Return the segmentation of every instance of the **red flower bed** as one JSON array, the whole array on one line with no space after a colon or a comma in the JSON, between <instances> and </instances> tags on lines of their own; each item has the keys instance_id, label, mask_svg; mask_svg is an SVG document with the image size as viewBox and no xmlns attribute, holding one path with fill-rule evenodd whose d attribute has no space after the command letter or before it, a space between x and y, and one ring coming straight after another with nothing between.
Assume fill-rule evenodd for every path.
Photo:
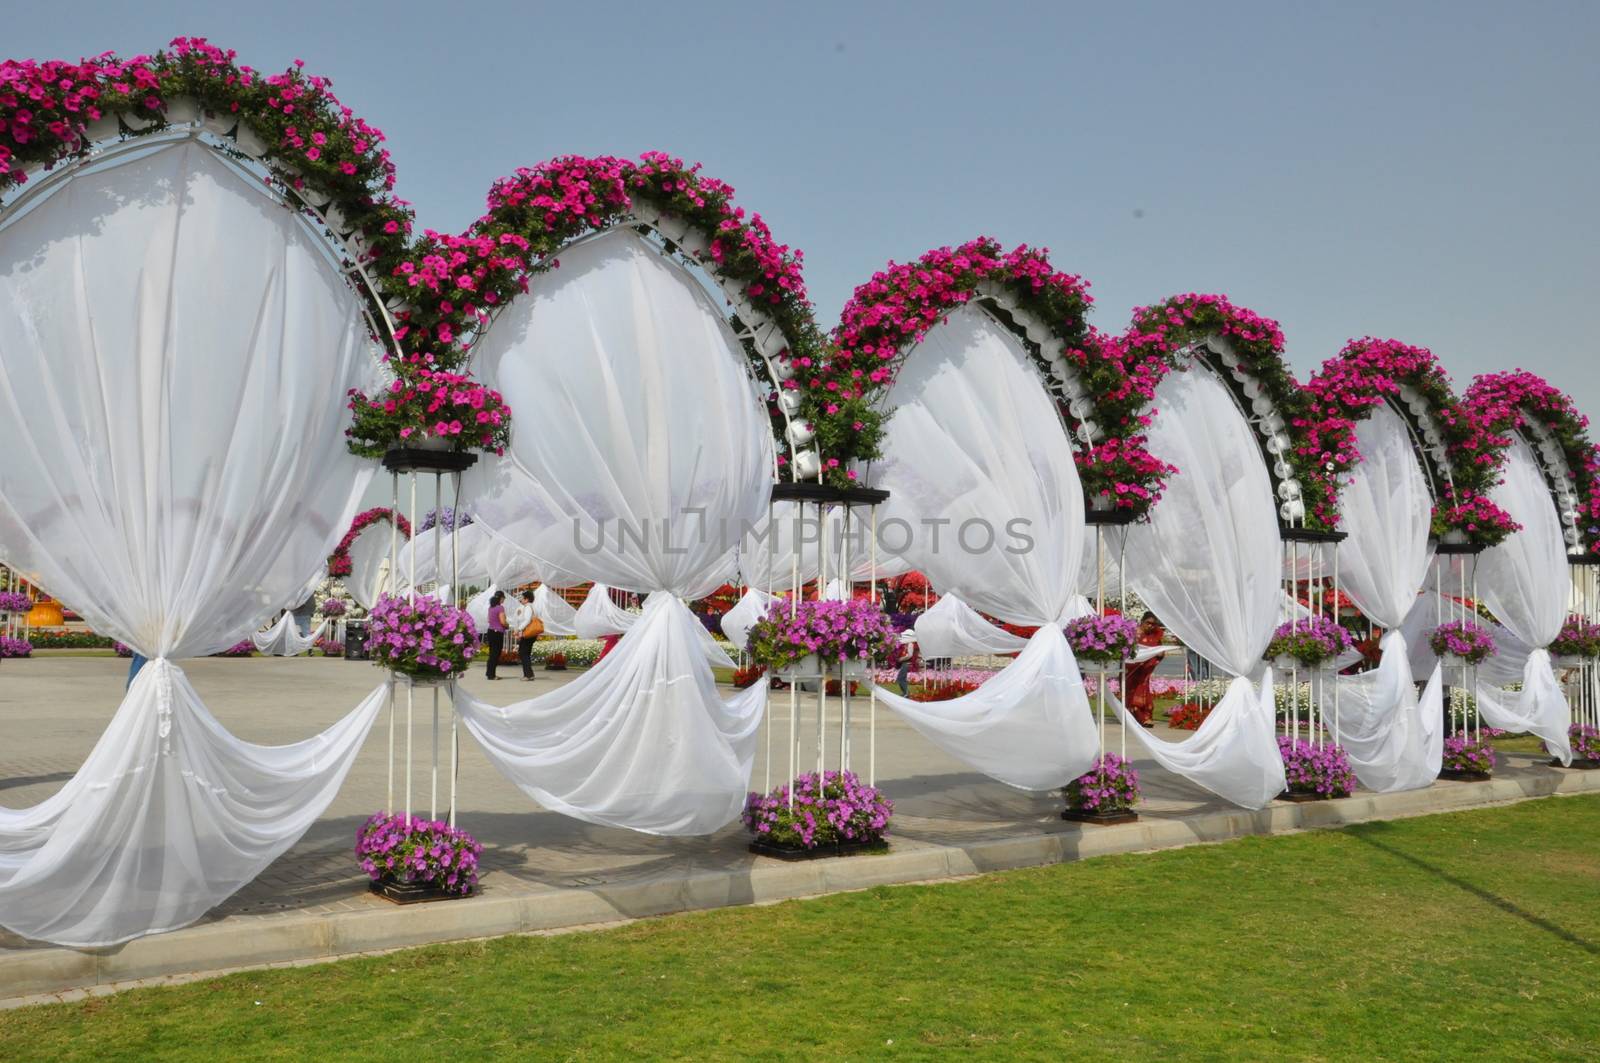
<instances>
[{"instance_id":1,"label":"red flower bed","mask_svg":"<svg viewBox=\"0 0 1600 1063\"><path fill-rule=\"evenodd\" d=\"M1167 725L1172 729L1196 730L1209 715L1212 707L1193 702L1186 702L1173 707L1168 716Z\"/></svg>"}]
</instances>

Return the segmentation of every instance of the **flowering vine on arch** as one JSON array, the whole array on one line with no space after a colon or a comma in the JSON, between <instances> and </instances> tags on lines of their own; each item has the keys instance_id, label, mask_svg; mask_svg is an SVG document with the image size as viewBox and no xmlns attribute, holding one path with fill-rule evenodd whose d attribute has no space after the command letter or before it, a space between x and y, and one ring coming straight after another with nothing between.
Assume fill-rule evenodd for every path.
<instances>
[{"instance_id":1,"label":"flowering vine on arch","mask_svg":"<svg viewBox=\"0 0 1600 1063\"><path fill-rule=\"evenodd\" d=\"M1334 357L1325 362L1305 385L1319 417L1341 417L1355 423L1365 418L1380 404L1387 403L1407 424L1434 498L1433 535L1485 547L1498 543L1518 527L1509 515L1489 499L1488 492L1494 481L1495 464L1471 460L1470 445L1480 432L1453 392L1448 376L1430 350L1393 340L1368 337L1351 341Z\"/></svg>"},{"instance_id":2,"label":"flowering vine on arch","mask_svg":"<svg viewBox=\"0 0 1600 1063\"><path fill-rule=\"evenodd\" d=\"M1475 462L1497 473L1504 463L1512 433L1522 433L1537 455L1562 522L1567 548L1571 554L1600 554L1600 449L1588 439L1588 422L1568 396L1534 373L1520 370L1478 375L1468 389L1463 402L1476 433L1466 451Z\"/></svg>"},{"instance_id":3,"label":"flowering vine on arch","mask_svg":"<svg viewBox=\"0 0 1600 1063\"><path fill-rule=\"evenodd\" d=\"M333 237L337 247L363 282L355 285L370 302L369 316L377 323L385 316L369 274L383 274L404 259L412 220L408 204L392 195L396 174L380 131L355 115L332 94L330 79L306 74L299 59L282 74L266 75L235 62L236 52L219 49L202 38L179 38L154 55L120 59L110 53L76 61L8 60L0 64L0 194L16 189L61 164L89 160L119 141L186 130L206 135L231 157L261 164L265 178ZM375 336L387 348L388 337Z\"/></svg>"},{"instance_id":4,"label":"flowering vine on arch","mask_svg":"<svg viewBox=\"0 0 1600 1063\"><path fill-rule=\"evenodd\" d=\"M849 455L872 442L855 429L839 431L849 414L828 411L822 386L808 386L802 373L823 361L825 339L815 325L802 276L802 253L776 242L764 220L734 204L732 186L699 173L700 168L658 152L647 152L636 161L612 157L563 156L496 181L488 196L486 213L463 235L425 232L407 259L396 264L383 283L396 321L401 356L393 367L401 382L421 372L460 369L496 312L528 287L534 275L559 267L559 251L577 238L624 224L658 236L666 250L702 267L733 306L733 324L758 380L764 380L780 454L790 448L795 460L779 457L797 479L823 476L822 450ZM368 450L393 441L382 422L382 395L354 397L359 432Z\"/></svg>"},{"instance_id":5,"label":"flowering vine on arch","mask_svg":"<svg viewBox=\"0 0 1600 1063\"><path fill-rule=\"evenodd\" d=\"M411 525L404 514L386 507L374 507L357 515L329 558L327 564L327 575L331 577L344 577L352 572L352 561L349 552L353 544L366 529L381 521L394 521L402 537L409 540L412 533Z\"/></svg>"},{"instance_id":6,"label":"flowering vine on arch","mask_svg":"<svg viewBox=\"0 0 1600 1063\"><path fill-rule=\"evenodd\" d=\"M938 248L907 264L893 263L855 290L834 333L835 353L816 378L840 401L881 402L911 349L954 310L970 303L981 304L1001 325L1016 335L1037 365L1076 444L1074 452L1089 504L1144 515L1159 496L1170 467L1148 454L1142 430L1152 417L1147 408L1163 369L1157 362L1095 332L1084 320L1092 301L1083 278L1055 271L1045 250L1020 246L1008 252L993 238L981 237L955 248ZM881 411L856 406L852 416L871 420L874 443L881 433ZM856 475L836 454L827 459L850 480ZM875 446L857 460L878 456Z\"/></svg>"},{"instance_id":7,"label":"flowering vine on arch","mask_svg":"<svg viewBox=\"0 0 1600 1063\"><path fill-rule=\"evenodd\" d=\"M1172 297L1155 305L1136 309L1122 341L1135 358L1170 369L1184 367L1184 356L1202 358L1230 388L1246 416L1259 433L1284 525L1333 532L1338 524L1338 493L1342 480L1358 459L1351 422L1337 411L1316 409L1309 394L1300 387L1284 361L1284 337L1277 322L1231 303L1224 295L1190 293Z\"/></svg>"}]
</instances>

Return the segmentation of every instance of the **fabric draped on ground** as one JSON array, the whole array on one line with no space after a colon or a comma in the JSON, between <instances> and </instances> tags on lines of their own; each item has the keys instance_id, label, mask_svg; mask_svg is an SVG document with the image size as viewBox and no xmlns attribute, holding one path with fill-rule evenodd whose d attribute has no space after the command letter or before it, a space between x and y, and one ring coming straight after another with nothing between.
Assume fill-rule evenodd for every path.
<instances>
[{"instance_id":1,"label":"fabric draped on ground","mask_svg":"<svg viewBox=\"0 0 1600 1063\"><path fill-rule=\"evenodd\" d=\"M317 737L279 747L258 746L232 737L207 710L175 662L228 648L307 594L307 582L352 519L372 471L344 448L345 410L328 399L371 384L374 365L360 302L299 216L196 140L165 143L77 175L29 211L0 224L0 420L7 424L7 458L0 462L0 553L26 577L74 606L90 625L148 658L83 767L54 796L31 808L0 810L0 923L24 936L79 946L106 946L189 923L251 880L299 838L332 800L384 697L380 690Z\"/></svg>"},{"instance_id":2,"label":"fabric draped on ground","mask_svg":"<svg viewBox=\"0 0 1600 1063\"><path fill-rule=\"evenodd\" d=\"M540 805L587 822L662 835L702 835L714 832L739 815L747 792L767 690L762 683L723 699L706 660L696 618L676 597L661 592L648 598L638 623L601 662L572 682L544 695L500 709L455 688L455 703L463 721L498 770Z\"/></svg>"},{"instance_id":3,"label":"fabric draped on ground","mask_svg":"<svg viewBox=\"0 0 1600 1063\"><path fill-rule=\"evenodd\" d=\"M892 390L880 485L891 492L879 522L903 521L908 528L927 528L929 519L947 522L943 538L914 534L899 555L903 562L924 573L946 596L922 618L934 617L928 634L974 635L986 626L985 645L1021 650L1019 657L977 690L945 702L919 703L881 689L877 696L944 752L1005 783L1033 790L1060 786L1088 770L1098 753L1097 736L1075 659L1058 625L1075 608L1085 530L1082 489L1069 440L1028 356L1017 339L980 308L964 307L933 328L910 352ZM973 606L996 618L1040 628L1025 645L978 616ZM924 656L940 656L923 641ZM941 633L941 617L952 621Z\"/></svg>"},{"instance_id":4,"label":"fabric draped on ground","mask_svg":"<svg viewBox=\"0 0 1600 1063\"><path fill-rule=\"evenodd\" d=\"M270 655L292 657L305 652L314 646L328 628L328 620L322 620L309 633L302 635L291 613L285 612L276 623L266 630L252 633L251 640L257 652Z\"/></svg>"},{"instance_id":5,"label":"fabric draped on ground","mask_svg":"<svg viewBox=\"0 0 1600 1063\"><path fill-rule=\"evenodd\" d=\"M1264 808L1287 788L1283 765L1277 742L1271 668L1259 689L1248 677L1234 677L1224 694L1193 734L1180 741L1167 741L1149 734L1114 696L1106 695L1123 726L1160 766L1247 810Z\"/></svg>"},{"instance_id":6,"label":"fabric draped on ground","mask_svg":"<svg viewBox=\"0 0 1600 1063\"><path fill-rule=\"evenodd\" d=\"M1277 744L1270 668L1263 668L1261 658L1276 625L1282 599L1282 548L1272 490L1251 429L1220 381L1198 366L1170 374L1157 388L1156 405L1160 412L1148 430L1150 453L1177 467L1147 524L1135 525L1126 532L1127 584L1182 642L1235 678L1196 734L1181 742L1164 742L1132 723L1137 739L1162 766L1243 807L1260 808L1284 790L1287 781ZM1265 677L1259 690L1246 677L1254 673ZM1118 705L1125 727L1131 719Z\"/></svg>"},{"instance_id":7,"label":"fabric draped on ground","mask_svg":"<svg viewBox=\"0 0 1600 1063\"><path fill-rule=\"evenodd\" d=\"M1443 761L1442 677L1435 667L1422 698L1418 698L1403 625L1431 571L1433 555L1430 545L1432 494L1403 419L1386 405L1379 405L1356 427L1356 444L1362 456L1340 498L1347 538L1340 548L1341 586L1362 613L1387 632L1380 641L1380 660L1377 669L1340 679L1336 698L1332 679L1317 682L1314 689L1319 706L1363 786L1382 793L1431 786Z\"/></svg>"},{"instance_id":8,"label":"fabric draped on ground","mask_svg":"<svg viewBox=\"0 0 1600 1063\"><path fill-rule=\"evenodd\" d=\"M1024 790L1058 789L1089 770L1098 754L1098 734L1083 691L1083 681L1074 658L1058 626L1046 624L1027 642L1018 657L976 690L950 700L921 703L879 686L877 699L897 713L934 746L996 780Z\"/></svg>"},{"instance_id":9,"label":"fabric draped on ground","mask_svg":"<svg viewBox=\"0 0 1600 1063\"><path fill-rule=\"evenodd\" d=\"M559 690L501 710L456 690L463 721L501 772L539 804L588 822L665 835L707 834L729 823L742 810L767 693L760 683L725 700L719 695L707 658L731 664L681 599L702 597L723 582L733 566L734 544L717 531L750 527L765 517L774 461L770 425L746 371L743 350L720 311L693 277L630 231L617 230L563 252L561 270L545 275L501 313L475 354L481 374L514 407L539 409L538 430L517 432L504 458L485 461L469 475L475 519L537 559L543 569L647 595L643 612L599 664ZM577 632L579 615L543 586L533 603L549 634Z\"/></svg>"}]
</instances>

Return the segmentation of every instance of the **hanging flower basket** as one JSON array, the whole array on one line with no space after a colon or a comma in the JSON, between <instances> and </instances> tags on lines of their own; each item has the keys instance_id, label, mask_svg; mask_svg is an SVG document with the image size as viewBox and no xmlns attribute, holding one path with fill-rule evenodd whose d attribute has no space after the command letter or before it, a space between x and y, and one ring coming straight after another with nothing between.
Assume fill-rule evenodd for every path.
<instances>
[{"instance_id":1,"label":"hanging flower basket","mask_svg":"<svg viewBox=\"0 0 1600 1063\"><path fill-rule=\"evenodd\" d=\"M1569 617L1557 637L1549 644L1548 649L1555 659L1557 667L1572 668L1579 667L1586 661L1600 658L1600 626L1578 617Z\"/></svg>"},{"instance_id":2,"label":"hanging flower basket","mask_svg":"<svg viewBox=\"0 0 1600 1063\"><path fill-rule=\"evenodd\" d=\"M1452 621L1439 626L1432 631L1429 638L1429 644L1435 654L1447 664L1455 666L1476 665L1494 655L1497 650L1492 634L1483 626L1471 621Z\"/></svg>"},{"instance_id":3,"label":"hanging flower basket","mask_svg":"<svg viewBox=\"0 0 1600 1063\"><path fill-rule=\"evenodd\" d=\"M1345 751L1334 742L1319 746L1309 741L1280 736L1277 743L1284 763L1287 788L1279 799L1304 802L1349 797L1354 789L1355 777Z\"/></svg>"},{"instance_id":4,"label":"hanging flower basket","mask_svg":"<svg viewBox=\"0 0 1600 1063\"><path fill-rule=\"evenodd\" d=\"M28 594L23 591L0 591L0 614L26 614L32 607L32 602Z\"/></svg>"},{"instance_id":5,"label":"hanging flower basket","mask_svg":"<svg viewBox=\"0 0 1600 1063\"><path fill-rule=\"evenodd\" d=\"M1569 726L1568 734L1571 747L1572 759L1567 767L1585 770L1600 769L1600 729L1590 725L1576 723ZM1552 759L1551 766L1563 766L1558 759Z\"/></svg>"},{"instance_id":6,"label":"hanging flower basket","mask_svg":"<svg viewBox=\"0 0 1600 1063\"><path fill-rule=\"evenodd\" d=\"M477 869L483 846L468 832L450 827L448 823L378 811L369 818L357 833L355 855L363 870L369 875L372 891L398 904L470 896L477 884Z\"/></svg>"},{"instance_id":7,"label":"hanging flower basket","mask_svg":"<svg viewBox=\"0 0 1600 1063\"><path fill-rule=\"evenodd\" d=\"M1138 776L1130 761L1115 754L1105 753L1095 761L1090 770L1062 789L1068 807L1060 814L1064 820L1105 825L1135 822L1138 816L1133 807L1141 798Z\"/></svg>"},{"instance_id":8,"label":"hanging flower basket","mask_svg":"<svg viewBox=\"0 0 1600 1063\"><path fill-rule=\"evenodd\" d=\"M894 647L896 634L889 618L877 603L859 597L846 600L803 601L796 605L786 600L773 601L766 616L752 626L748 636L748 649L755 663L772 669L780 679L790 682L827 675L865 676L872 661L886 661Z\"/></svg>"},{"instance_id":9,"label":"hanging flower basket","mask_svg":"<svg viewBox=\"0 0 1600 1063\"><path fill-rule=\"evenodd\" d=\"M782 784L767 795L750 792L741 820L753 836L750 852L790 860L884 851L894 803L877 789L863 783L853 772L824 772L820 785L816 773L803 774L795 780L793 807L790 807L790 787Z\"/></svg>"},{"instance_id":10,"label":"hanging flower basket","mask_svg":"<svg viewBox=\"0 0 1600 1063\"><path fill-rule=\"evenodd\" d=\"M1348 630L1328 617L1309 617L1281 624L1276 628L1263 656L1282 672L1303 669L1317 670L1330 665L1354 647L1354 641Z\"/></svg>"},{"instance_id":11,"label":"hanging flower basket","mask_svg":"<svg viewBox=\"0 0 1600 1063\"><path fill-rule=\"evenodd\" d=\"M1132 620L1118 615L1093 615L1072 620L1065 625L1063 631L1082 671L1102 674L1119 671L1125 662L1132 658L1137 648L1138 628Z\"/></svg>"},{"instance_id":12,"label":"hanging flower basket","mask_svg":"<svg viewBox=\"0 0 1600 1063\"><path fill-rule=\"evenodd\" d=\"M1460 781L1489 781L1496 764L1496 759L1493 747L1488 743L1465 733L1446 737L1443 748L1443 761L1439 778Z\"/></svg>"},{"instance_id":13,"label":"hanging flower basket","mask_svg":"<svg viewBox=\"0 0 1600 1063\"><path fill-rule=\"evenodd\" d=\"M405 682L418 685L451 680L463 673L478 651L479 641L474 624L467 611L428 596L415 597L382 595L372 609L366 648L375 663L392 671Z\"/></svg>"},{"instance_id":14,"label":"hanging flower basket","mask_svg":"<svg viewBox=\"0 0 1600 1063\"><path fill-rule=\"evenodd\" d=\"M347 611L347 605L342 599L330 597L323 600L317 609L324 617L332 619L344 616Z\"/></svg>"}]
</instances>

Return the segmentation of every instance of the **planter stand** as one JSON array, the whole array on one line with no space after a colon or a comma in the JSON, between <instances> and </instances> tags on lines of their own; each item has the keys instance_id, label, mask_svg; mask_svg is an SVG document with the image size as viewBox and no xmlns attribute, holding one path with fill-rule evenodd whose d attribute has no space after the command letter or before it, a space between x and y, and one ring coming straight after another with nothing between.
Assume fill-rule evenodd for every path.
<instances>
[{"instance_id":1,"label":"planter stand","mask_svg":"<svg viewBox=\"0 0 1600 1063\"><path fill-rule=\"evenodd\" d=\"M759 840L749 842L748 850L755 854L788 861L798 861L824 858L852 856L868 853L885 853L889 851L889 843L884 840L875 841L853 840L807 849L787 846Z\"/></svg>"},{"instance_id":2,"label":"planter stand","mask_svg":"<svg viewBox=\"0 0 1600 1063\"><path fill-rule=\"evenodd\" d=\"M1061 813L1061 818L1067 821L1087 824L1104 825L1112 825L1138 822L1139 814L1131 809L1121 809L1109 811L1094 811L1068 808Z\"/></svg>"},{"instance_id":3,"label":"planter stand","mask_svg":"<svg viewBox=\"0 0 1600 1063\"><path fill-rule=\"evenodd\" d=\"M1477 782L1490 781L1491 773L1479 771L1445 768L1440 771L1438 778L1444 780L1470 782Z\"/></svg>"},{"instance_id":4,"label":"planter stand","mask_svg":"<svg viewBox=\"0 0 1600 1063\"><path fill-rule=\"evenodd\" d=\"M429 883L403 883L384 880L369 883L369 891L374 894L393 903L403 905L422 902L461 899L472 894L453 894L436 885Z\"/></svg>"}]
</instances>

